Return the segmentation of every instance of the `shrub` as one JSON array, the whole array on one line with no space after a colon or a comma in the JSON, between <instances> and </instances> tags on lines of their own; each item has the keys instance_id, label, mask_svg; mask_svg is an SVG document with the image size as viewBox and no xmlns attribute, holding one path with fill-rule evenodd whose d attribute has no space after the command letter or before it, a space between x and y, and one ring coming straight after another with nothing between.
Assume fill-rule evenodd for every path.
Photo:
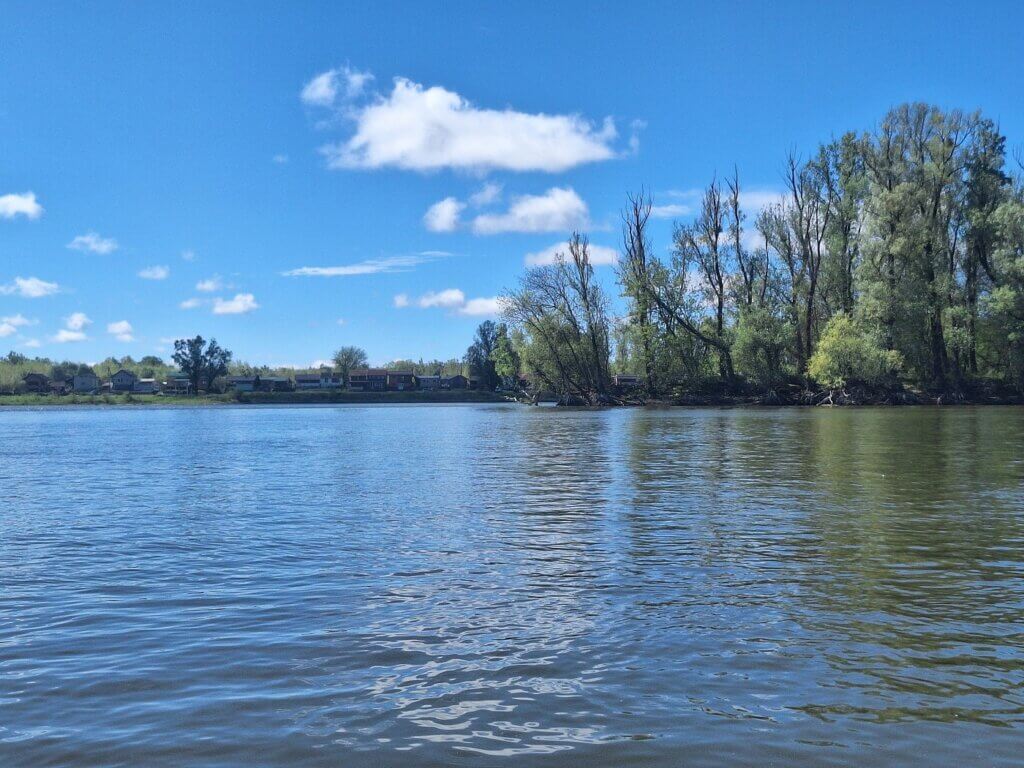
<instances>
[{"instance_id":1,"label":"shrub","mask_svg":"<svg viewBox=\"0 0 1024 768\"><path fill-rule=\"evenodd\" d=\"M862 384L870 386L890 385L894 383L896 372L903 360L897 351L883 349L874 337L860 328L847 314L837 314L828 322L809 363L808 374L823 387L838 388L851 384Z\"/></svg>"},{"instance_id":2,"label":"shrub","mask_svg":"<svg viewBox=\"0 0 1024 768\"><path fill-rule=\"evenodd\" d=\"M764 308L757 308L743 312L736 329L735 340L732 347L732 354L736 370L757 386L767 389L771 389L783 383L790 373L787 361L788 351L793 343L793 332L790 325Z\"/></svg>"}]
</instances>

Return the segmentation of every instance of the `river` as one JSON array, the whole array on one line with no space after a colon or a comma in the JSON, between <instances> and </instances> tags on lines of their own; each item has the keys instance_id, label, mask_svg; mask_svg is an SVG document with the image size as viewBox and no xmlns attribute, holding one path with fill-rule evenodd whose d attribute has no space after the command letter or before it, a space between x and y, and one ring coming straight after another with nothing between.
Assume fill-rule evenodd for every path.
<instances>
[{"instance_id":1,"label":"river","mask_svg":"<svg viewBox=\"0 0 1024 768\"><path fill-rule=\"evenodd\" d=\"M323 407L80 408L0 411L0 766L127 766L713 766L1018 765L1024 750L1024 408L562 410L508 405Z\"/></svg>"}]
</instances>

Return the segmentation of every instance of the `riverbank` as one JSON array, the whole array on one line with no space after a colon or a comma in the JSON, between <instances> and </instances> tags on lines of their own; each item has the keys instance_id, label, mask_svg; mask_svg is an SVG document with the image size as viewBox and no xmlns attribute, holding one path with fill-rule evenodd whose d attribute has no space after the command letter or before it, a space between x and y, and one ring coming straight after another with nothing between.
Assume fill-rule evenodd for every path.
<instances>
[{"instance_id":1,"label":"riverbank","mask_svg":"<svg viewBox=\"0 0 1024 768\"><path fill-rule=\"evenodd\" d=\"M201 407L236 404L362 404L397 403L494 403L507 401L505 397L496 393L468 390L450 391L356 392L319 390L287 392L249 392L201 395L196 397L128 394L78 395L12 395L0 396L0 408L7 406L27 407L82 406L148 406Z\"/></svg>"}]
</instances>

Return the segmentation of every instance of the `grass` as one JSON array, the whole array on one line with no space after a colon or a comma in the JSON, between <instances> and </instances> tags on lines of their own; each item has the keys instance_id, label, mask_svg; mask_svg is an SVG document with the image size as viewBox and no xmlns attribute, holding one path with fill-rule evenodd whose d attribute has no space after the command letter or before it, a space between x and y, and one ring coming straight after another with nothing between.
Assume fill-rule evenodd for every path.
<instances>
[{"instance_id":1,"label":"grass","mask_svg":"<svg viewBox=\"0 0 1024 768\"><path fill-rule=\"evenodd\" d=\"M7 406L33 407L87 405L144 406L148 405L192 407L231 404L319 404L420 403L481 403L506 401L501 395L489 392L461 390L457 391L354 392L321 390L317 391L271 392L243 392L224 394L207 394L196 397L129 394L78 395L73 394L61 396L28 394L12 395L0 395L0 408Z\"/></svg>"}]
</instances>

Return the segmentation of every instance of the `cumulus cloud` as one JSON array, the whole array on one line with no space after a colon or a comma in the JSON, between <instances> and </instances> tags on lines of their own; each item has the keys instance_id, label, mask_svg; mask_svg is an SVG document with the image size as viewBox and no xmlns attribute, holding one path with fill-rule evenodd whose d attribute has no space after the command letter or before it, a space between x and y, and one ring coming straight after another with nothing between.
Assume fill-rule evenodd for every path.
<instances>
[{"instance_id":1,"label":"cumulus cloud","mask_svg":"<svg viewBox=\"0 0 1024 768\"><path fill-rule=\"evenodd\" d=\"M74 250L105 255L117 250L118 244L115 239L102 237L97 232L88 232L87 234L75 236L72 241L67 244L67 248Z\"/></svg>"},{"instance_id":2,"label":"cumulus cloud","mask_svg":"<svg viewBox=\"0 0 1024 768\"><path fill-rule=\"evenodd\" d=\"M446 251L425 251L420 253L408 255L366 260L352 264L338 266L302 267L282 272L283 276L294 277L301 276L326 277L349 276L383 273L391 273L408 271L419 265L437 258L449 255Z\"/></svg>"},{"instance_id":3,"label":"cumulus cloud","mask_svg":"<svg viewBox=\"0 0 1024 768\"><path fill-rule=\"evenodd\" d=\"M499 297L484 297L467 299L464 292L456 287L437 291L427 292L415 300L415 306L422 308L440 308L452 310L457 314L472 316L497 315L501 310ZM394 305L399 308L409 307L413 304L407 294L399 294L394 297Z\"/></svg>"},{"instance_id":4,"label":"cumulus cloud","mask_svg":"<svg viewBox=\"0 0 1024 768\"><path fill-rule=\"evenodd\" d=\"M34 339L29 339L24 342L22 346L26 348L37 348L41 346L40 340L32 338Z\"/></svg>"},{"instance_id":5,"label":"cumulus cloud","mask_svg":"<svg viewBox=\"0 0 1024 768\"><path fill-rule=\"evenodd\" d=\"M452 288L436 292L429 292L420 297L417 302L418 306L423 308L438 307L448 308L459 307L465 304L466 299L464 294L461 290Z\"/></svg>"},{"instance_id":6,"label":"cumulus cloud","mask_svg":"<svg viewBox=\"0 0 1024 768\"><path fill-rule=\"evenodd\" d=\"M126 319L108 324L107 329L108 334L115 336L119 341L126 342L134 341L133 330L132 326Z\"/></svg>"},{"instance_id":7,"label":"cumulus cloud","mask_svg":"<svg viewBox=\"0 0 1024 768\"><path fill-rule=\"evenodd\" d=\"M375 94L366 103L356 104L351 101L361 94L369 78L363 72L354 80L350 69L328 71L314 77L302 91L302 100L307 104L335 109L354 124L353 136L344 141L321 148L330 167L366 169L395 168L423 172L445 169L486 172L491 170L561 172L582 164L611 159L617 155L612 145L618 134L611 117L598 124L578 115L533 113L478 107L460 95L439 86L427 87L405 78L395 78L390 94Z\"/></svg>"},{"instance_id":8,"label":"cumulus cloud","mask_svg":"<svg viewBox=\"0 0 1024 768\"><path fill-rule=\"evenodd\" d=\"M565 242L558 242L540 251L526 254L523 262L528 266L542 266L555 264L562 258L567 258L568 246ZM590 243L588 250L592 266L615 265L618 260L618 254L615 249Z\"/></svg>"},{"instance_id":9,"label":"cumulus cloud","mask_svg":"<svg viewBox=\"0 0 1024 768\"><path fill-rule=\"evenodd\" d=\"M23 216L29 219L37 219L43 214L44 210L37 200L34 192L29 191L22 193L11 193L0 196L0 218L7 219L12 219L18 216Z\"/></svg>"},{"instance_id":10,"label":"cumulus cloud","mask_svg":"<svg viewBox=\"0 0 1024 768\"><path fill-rule=\"evenodd\" d=\"M502 299L499 297L482 297L467 300L459 310L459 314L471 316L494 316L500 314L502 310Z\"/></svg>"},{"instance_id":11,"label":"cumulus cloud","mask_svg":"<svg viewBox=\"0 0 1024 768\"><path fill-rule=\"evenodd\" d=\"M202 300L198 298L193 297L182 301L178 306L182 309L193 309L197 308L202 304Z\"/></svg>"},{"instance_id":12,"label":"cumulus cloud","mask_svg":"<svg viewBox=\"0 0 1024 768\"><path fill-rule=\"evenodd\" d=\"M215 292L223 288L223 284L222 279L218 276L213 276L213 277L199 281L196 285L196 290L203 292Z\"/></svg>"},{"instance_id":13,"label":"cumulus cloud","mask_svg":"<svg viewBox=\"0 0 1024 768\"><path fill-rule=\"evenodd\" d=\"M91 319L88 316L81 312L76 312L65 318L65 327L74 331L78 331L82 330L88 325L92 323Z\"/></svg>"},{"instance_id":14,"label":"cumulus cloud","mask_svg":"<svg viewBox=\"0 0 1024 768\"><path fill-rule=\"evenodd\" d=\"M156 266L148 267L143 269L138 272L138 277L149 280L163 280L167 278L170 272L169 267L158 265Z\"/></svg>"},{"instance_id":15,"label":"cumulus cloud","mask_svg":"<svg viewBox=\"0 0 1024 768\"><path fill-rule=\"evenodd\" d=\"M218 315L237 314L243 314L251 312L259 308L260 305L256 302L253 294L249 293L240 293L235 295L232 299L215 298L213 304L213 313Z\"/></svg>"},{"instance_id":16,"label":"cumulus cloud","mask_svg":"<svg viewBox=\"0 0 1024 768\"><path fill-rule=\"evenodd\" d=\"M0 317L0 338L4 338L14 334L22 327L33 323L21 314L5 317Z\"/></svg>"},{"instance_id":17,"label":"cumulus cloud","mask_svg":"<svg viewBox=\"0 0 1024 768\"><path fill-rule=\"evenodd\" d=\"M7 295L18 295L24 298L38 298L52 295L60 291L60 287L57 283L44 281L36 277L23 278L17 276L10 284L0 284L0 294Z\"/></svg>"},{"instance_id":18,"label":"cumulus cloud","mask_svg":"<svg viewBox=\"0 0 1024 768\"><path fill-rule=\"evenodd\" d=\"M454 197L448 197L430 206L424 215L423 221L427 229L434 232L451 232L457 228L461 212L467 206Z\"/></svg>"},{"instance_id":19,"label":"cumulus cloud","mask_svg":"<svg viewBox=\"0 0 1024 768\"><path fill-rule=\"evenodd\" d=\"M75 312L65 318L65 327L49 338L52 342L59 343L79 342L88 339L84 329L93 322L88 316L81 312Z\"/></svg>"},{"instance_id":20,"label":"cumulus cloud","mask_svg":"<svg viewBox=\"0 0 1024 768\"><path fill-rule=\"evenodd\" d=\"M472 229L476 234L489 235L507 232L540 232L563 231L586 228L589 222L589 211L587 205L572 188L553 187L541 195L525 195L514 198L507 212L480 214L473 220Z\"/></svg>"},{"instance_id":21,"label":"cumulus cloud","mask_svg":"<svg viewBox=\"0 0 1024 768\"><path fill-rule=\"evenodd\" d=\"M340 97L350 101L361 95L368 83L373 80L373 75L367 72L362 72L346 67L340 67L323 72L313 77L303 88L300 95L301 100L307 105L322 107L332 107Z\"/></svg>"}]
</instances>

